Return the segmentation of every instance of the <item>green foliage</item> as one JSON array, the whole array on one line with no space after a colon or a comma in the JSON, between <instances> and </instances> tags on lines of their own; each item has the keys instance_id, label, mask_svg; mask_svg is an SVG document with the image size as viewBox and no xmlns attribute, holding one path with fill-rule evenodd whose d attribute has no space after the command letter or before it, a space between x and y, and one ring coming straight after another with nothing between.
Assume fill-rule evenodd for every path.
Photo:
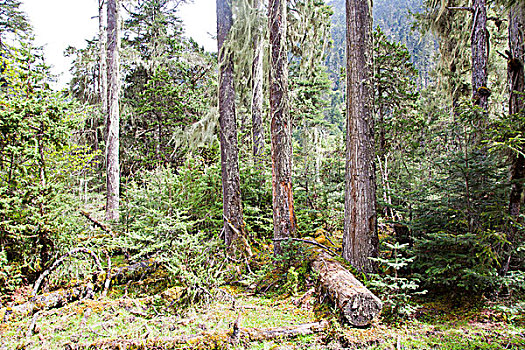
<instances>
[{"instance_id":1,"label":"green foliage","mask_svg":"<svg viewBox=\"0 0 525 350\"><path fill-rule=\"evenodd\" d=\"M120 245L131 252L133 261L151 257L160 263L164 263L169 273L170 282L185 289L179 301L182 304L195 303L211 296L210 291L223 283L223 249L218 235L222 227L220 188L217 166L205 166L200 158L189 160L176 171L168 167L143 172L134 180L128 181L121 211L121 229L124 233Z\"/></svg>"},{"instance_id":2,"label":"green foliage","mask_svg":"<svg viewBox=\"0 0 525 350\"><path fill-rule=\"evenodd\" d=\"M418 258L415 264L426 277L427 286L446 288L450 291L455 289L482 291L494 286L497 279L497 270L499 263L498 249L504 242L504 227L507 203L506 176L499 153L490 152L486 146L482 146L479 140L484 138L483 133L476 127L484 114L466 103L460 110L455 123L441 123L432 144L435 150L430 157L429 181L417 191L415 197L412 227L415 240L415 247Z\"/></svg>"},{"instance_id":3,"label":"green foliage","mask_svg":"<svg viewBox=\"0 0 525 350\"><path fill-rule=\"evenodd\" d=\"M12 293L17 287L21 285L22 281L22 274L18 265L8 261L6 252L2 249L0 252L0 284L2 287L0 291L5 295ZM3 302L0 298L0 304Z\"/></svg>"},{"instance_id":4,"label":"green foliage","mask_svg":"<svg viewBox=\"0 0 525 350\"><path fill-rule=\"evenodd\" d=\"M240 163L240 169L241 191L243 206L243 215L246 231L251 238L262 240L270 239L273 235L272 191L271 186L271 176L262 169L258 168L252 163Z\"/></svg>"},{"instance_id":5,"label":"green foliage","mask_svg":"<svg viewBox=\"0 0 525 350\"><path fill-rule=\"evenodd\" d=\"M403 318L411 315L416 311L416 306L411 303L412 297L419 294L425 294L427 291L418 291L420 280L415 277L402 277L402 274L413 264L415 257L406 257L406 251L409 243L403 244L396 242L392 244L385 241L383 243L389 254L382 254L384 257L370 258L372 260L378 262L379 268L382 273L372 275L372 280L368 283L374 287L383 298L384 306L383 314L395 318L399 317Z\"/></svg>"},{"instance_id":6,"label":"green foliage","mask_svg":"<svg viewBox=\"0 0 525 350\"><path fill-rule=\"evenodd\" d=\"M47 68L43 63L39 52L26 43L21 43L20 48L11 50L7 59L6 80L6 87L0 94L0 249L9 263L13 265L10 271L21 271L25 277L32 276L40 271L58 248L70 236L63 236L62 217L64 206L59 199L67 191L73 177L86 170L96 155L90 151L75 145L71 137L72 132L79 129L84 117L78 110L77 106L62 95L49 90L46 81L48 74ZM18 276L13 272L10 289Z\"/></svg>"},{"instance_id":7,"label":"green foliage","mask_svg":"<svg viewBox=\"0 0 525 350\"><path fill-rule=\"evenodd\" d=\"M17 0L0 0L0 44L3 44L1 38L6 33L22 34L30 32L31 27L27 19L27 15L20 9L21 1ZM4 48L0 47L0 50Z\"/></svg>"}]
</instances>

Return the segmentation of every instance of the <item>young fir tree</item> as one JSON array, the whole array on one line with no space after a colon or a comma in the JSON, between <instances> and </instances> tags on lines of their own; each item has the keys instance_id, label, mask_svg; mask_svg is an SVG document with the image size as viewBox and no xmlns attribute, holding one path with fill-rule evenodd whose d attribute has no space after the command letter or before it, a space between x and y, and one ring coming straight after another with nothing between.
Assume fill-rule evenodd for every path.
<instances>
[{"instance_id":1,"label":"young fir tree","mask_svg":"<svg viewBox=\"0 0 525 350\"><path fill-rule=\"evenodd\" d=\"M347 90L348 94L347 103L346 163L345 190L345 209L343 247L343 258L348 261L358 270L367 273L375 272L375 264L368 257L377 257L378 246L374 162L375 153L374 148L374 125L372 103L372 10L370 0L347 0Z\"/></svg>"}]
</instances>

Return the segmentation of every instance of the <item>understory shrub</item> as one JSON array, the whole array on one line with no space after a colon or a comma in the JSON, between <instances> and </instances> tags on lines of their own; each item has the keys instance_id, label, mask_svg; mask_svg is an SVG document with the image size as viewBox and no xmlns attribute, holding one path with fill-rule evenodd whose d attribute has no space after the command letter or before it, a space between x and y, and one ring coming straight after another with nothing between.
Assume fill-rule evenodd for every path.
<instances>
[{"instance_id":1,"label":"understory shrub","mask_svg":"<svg viewBox=\"0 0 525 350\"><path fill-rule=\"evenodd\" d=\"M120 240L120 245L131 253L133 261L152 257L167 267L171 284L185 288L180 298L180 303L192 303L205 299L210 295L212 289L221 285L224 279L224 254L219 234L222 227L222 212L220 190L220 179L216 165L207 166L198 159L189 159L184 165L176 170L169 167L160 167L154 170L144 172L135 180L128 182L121 211L121 230L123 234Z\"/></svg>"}]
</instances>

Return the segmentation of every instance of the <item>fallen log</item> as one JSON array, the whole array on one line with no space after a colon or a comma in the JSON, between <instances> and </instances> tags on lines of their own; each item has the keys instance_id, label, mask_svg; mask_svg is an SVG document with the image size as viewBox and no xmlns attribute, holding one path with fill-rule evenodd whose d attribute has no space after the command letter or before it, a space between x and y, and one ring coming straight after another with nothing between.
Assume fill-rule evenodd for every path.
<instances>
[{"instance_id":1,"label":"fallen log","mask_svg":"<svg viewBox=\"0 0 525 350\"><path fill-rule=\"evenodd\" d=\"M72 287L67 289L59 289L59 290L35 296L29 301L23 304L12 307L7 307L0 310L0 314L3 314L3 322L7 322L12 317L33 315L36 311L61 307L80 299L93 298L94 292L94 286L90 281L89 283Z\"/></svg>"},{"instance_id":2,"label":"fallen log","mask_svg":"<svg viewBox=\"0 0 525 350\"><path fill-rule=\"evenodd\" d=\"M229 345L232 341L232 333L236 332L234 329L220 332L204 332L200 334L172 336L173 337L153 337L145 339L102 339L88 344L70 343L65 345L65 349L72 350L95 349L156 349L160 348L165 349L171 349L181 345L190 347L207 348L221 348ZM251 328L239 328L236 339L242 343L247 343L255 341L270 340L280 338L291 338L303 335L308 335L320 332L326 329L329 322L325 320L320 322L289 326L263 329Z\"/></svg>"},{"instance_id":3,"label":"fallen log","mask_svg":"<svg viewBox=\"0 0 525 350\"><path fill-rule=\"evenodd\" d=\"M382 308L382 302L360 282L338 261L323 251L318 250L316 255L311 263L312 269L319 274L319 285L322 291L327 294L340 310L345 318L351 325L359 327L369 325L374 317L378 315Z\"/></svg>"},{"instance_id":4,"label":"fallen log","mask_svg":"<svg viewBox=\"0 0 525 350\"><path fill-rule=\"evenodd\" d=\"M145 260L131 265L119 267L112 269L107 279L98 259L96 262L97 267L102 271L97 279L91 278L87 279L72 287L65 289L61 289L39 295L35 295L38 288L45 277L69 256L81 252L91 254L95 257L94 253L87 253L82 247L71 251L63 256L54 263L51 268L45 271L35 284L34 291L31 299L25 303L12 307L0 308L0 322L6 322L11 318L15 316L32 316L36 311L62 307L69 303L82 299L94 299L95 292L107 290L110 282L113 284L124 284L130 281L134 281L142 279L146 275L152 273L156 270L159 264L152 259Z\"/></svg>"}]
</instances>

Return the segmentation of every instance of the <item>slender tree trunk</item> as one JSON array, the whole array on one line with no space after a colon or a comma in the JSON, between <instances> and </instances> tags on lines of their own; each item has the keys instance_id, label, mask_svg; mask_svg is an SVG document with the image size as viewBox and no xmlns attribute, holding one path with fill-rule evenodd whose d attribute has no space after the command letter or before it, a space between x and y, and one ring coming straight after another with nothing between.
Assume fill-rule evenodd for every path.
<instances>
[{"instance_id":1,"label":"slender tree trunk","mask_svg":"<svg viewBox=\"0 0 525 350\"><path fill-rule=\"evenodd\" d=\"M105 25L104 6L105 0L99 0L98 6L99 14L99 78L98 76L99 84L99 99L101 115L106 116L108 115L108 102L107 79L107 50L106 46L107 42L107 37ZM96 119L94 127L95 129L95 150L98 149L98 119ZM107 130L104 130L103 138L107 138Z\"/></svg>"},{"instance_id":2,"label":"slender tree trunk","mask_svg":"<svg viewBox=\"0 0 525 350\"><path fill-rule=\"evenodd\" d=\"M520 114L524 113L524 108L523 95L525 88L523 58L525 54L525 43L524 39L525 21L525 12L522 4L518 3L512 7L509 13L509 50L510 54L508 68L509 94L509 114ZM523 183L525 179L525 158L523 155L523 147L521 147L520 152L512 154L510 173L511 188L509 200L509 213L511 220L506 232L508 244L505 245L500 273L503 277L508 272L512 251L518 239L518 230L517 225L521 223L520 214L523 191Z\"/></svg>"},{"instance_id":3,"label":"slender tree trunk","mask_svg":"<svg viewBox=\"0 0 525 350\"><path fill-rule=\"evenodd\" d=\"M486 26L487 22L486 4L486 0L474 0L473 5L474 14L472 27L471 40L472 80L472 85L473 95L475 103L485 110L487 110L488 104L489 91L487 87L487 63L488 45L487 30Z\"/></svg>"},{"instance_id":4,"label":"slender tree trunk","mask_svg":"<svg viewBox=\"0 0 525 350\"><path fill-rule=\"evenodd\" d=\"M288 87L287 55L286 44L286 0L270 0L269 9L270 55L270 102L271 136L272 177L274 238L292 237L296 229L292 187L292 158L291 121L289 111L287 91ZM277 256L282 253L280 241L274 241L274 252Z\"/></svg>"},{"instance_id":5,"label":"slender tree trunk","mask_svg":"<svg viewBox=\"0 0 525 350\"><path fill-rule=\"evenodd\" d=\"M345 210L343 244L343 258L350 262L355 268L366 273L373 272L375 266L369 258L377 256L378 243L376 209L376 191L374 161L374 125L372 109L371 79L372 73L371 0L346 0L347 28L347 115L345 197Z\"/></svg>"},{"instance_id":6,"label":"slender tree trunk","mask_svg":"<svg viewBox=\"0 0 525 350\"><path fill-rule=\"evenodd\" d=\"M111 220L119 220L119 189L120 181L119 158L119 102L120 88L119 65L119 14L118 12L119 0L107 0L107 16L108 24L107 28L108 42L108 113L106 123L107 127L106 150L106 159L107 169L106 174L107 192L106 219Z\"/></svg>"},{"instance_id":7,"label":"slender tree trunk","mask_svg":"<svg viewBox=\"0 0 525 350\"><path fill-rule=\"evenodd\" d=\"M254 55L252 66L252 125L253 147L253 153L256 166L261 167L264 149L263 107L263 29L261 26L260 28L256 28L253 41ZM254 0L253 4L257 11L261 12L263 8L263 0Z\"/></svg>"},{"instance_id":8,"label":"slender tree trunk","mask_svg":"<svg viewBox=\"0 0 525 350\"><path fill-rule=\"evenodd\" d=\"M238 149L237 130L235 110L234 74L232 53L224 47L227 38L233 23L231 5L230 0L217 0L217 34L219 58L219 112L220 132L221 164L225 242L226 246L230 246L238 240L238 235L243 229L243 221L240 186L240 181L238 161Z\"/></svg>"}]
</instances>

